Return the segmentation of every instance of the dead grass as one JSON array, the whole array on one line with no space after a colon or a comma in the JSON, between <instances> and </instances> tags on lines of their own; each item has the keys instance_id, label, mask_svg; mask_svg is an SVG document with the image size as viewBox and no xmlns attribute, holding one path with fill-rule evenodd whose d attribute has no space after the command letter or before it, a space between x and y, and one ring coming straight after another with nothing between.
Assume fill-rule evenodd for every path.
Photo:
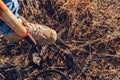
<instances>
[{"instance_id":1,"label":"dead grass","mask_svg":"<svg viewBox=\"0 0 120 80\"><path fill-rule=\"evenodd\" d=\"M68 67L63 71L70 79L71 80L113 80L111 79L119 80L120 78L120 25L120 4L119 0L19 0L21 8L20 9L20 14L30 21L30 22L42 24L49 26L57 31L58 35L58 41L54 44L47 47L46 52L43 56L44 60L43 67ZM9 47L5 47L5 46L9 44L5 43L7 42L1 41L2 48L0 48L0 52L3 54L4 53L8 53L12 55L12 57L18 55L24 54L28 51L25 50L29 48L29 44L25 47L23 46L27 44L28 43L21 42L24 44L18 43L14 43L14 44L9 50ZM32 73L28 72L28 78L32 77L33 75ZM15 50L15 52L11 52L11 50Z\"/></svg>"}]
</instances>

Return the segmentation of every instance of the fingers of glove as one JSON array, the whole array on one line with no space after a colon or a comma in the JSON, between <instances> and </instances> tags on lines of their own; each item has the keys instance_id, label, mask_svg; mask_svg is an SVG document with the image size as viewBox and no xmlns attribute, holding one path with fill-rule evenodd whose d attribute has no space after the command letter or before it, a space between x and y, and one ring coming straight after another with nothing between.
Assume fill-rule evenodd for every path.
<instances>
[{"instance_id":1,"label":"fingers of glove","mask_svg":"<svg viewBox=\"0 0 120 80\"><path fill-rule=\"evenodd\" d=\"M15 33L11 33L8 35L4 35L4 38L9 41L12 42L19 41L23 39L21 38Z\"/></svg>"}]
</instances>

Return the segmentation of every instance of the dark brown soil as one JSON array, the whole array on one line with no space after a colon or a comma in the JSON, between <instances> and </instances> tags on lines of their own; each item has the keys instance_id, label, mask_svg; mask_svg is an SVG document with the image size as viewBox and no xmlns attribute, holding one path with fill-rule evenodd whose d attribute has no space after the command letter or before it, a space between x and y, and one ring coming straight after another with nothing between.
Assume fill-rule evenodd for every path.
<instances>
[{"instance_id":1,"label":"dark brown soil","mask_svg":"<svg viewBox=\"0 0 120 80\"><path fill-rule=\"evenodd\" d=\"M43 60L40 67L34 64L28 64L27 55L29 53L30 45L25 41L15 42L13 43L7 42L1 35L0 44L0 78L4 80L15 80L19 79L24 80L34 80L35 75L39 74L39 72L50 67L59 69L61 71L71 80L119 80L120 78L120 1L118 0L19 0L20 6L20 11L19 13L23 16L29 21L33 23L37 23L46 25L54 29L55 29L58 34L58 39L55 44L47 46L45 52L42 57L43 57ZM18 76L18 73L22 73L22 75ZM34 65L34 67L32 66L30 65ZM58 79L53 79L56 80Z\"/></svg>"}]
</instances>

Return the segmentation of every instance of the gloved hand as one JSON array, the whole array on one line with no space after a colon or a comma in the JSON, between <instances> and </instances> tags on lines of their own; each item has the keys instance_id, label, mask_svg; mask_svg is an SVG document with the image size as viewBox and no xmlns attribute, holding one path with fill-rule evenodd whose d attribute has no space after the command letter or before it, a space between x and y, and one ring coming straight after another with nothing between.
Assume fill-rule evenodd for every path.
<instances>
[{"instance_id":1,"label":"gloved hand","mask_svg":"<svg viewBox=\"0 0 120 80\"><path fill-rule=\"evenodd\" d=\"M38 45L42 46L49 45L55 43L55 42L57 38L57 33L52 29L46 26L42 25L29 23L26 19L25 21L25 18L21 17L19 19L20 23L21 21L23 25L27 28L29 32L38 44ZM9 41L13 41L11 42L17 41L22 39L15 33L12 33L8 35L3 36Z\"/></svg>"}]
</instances>

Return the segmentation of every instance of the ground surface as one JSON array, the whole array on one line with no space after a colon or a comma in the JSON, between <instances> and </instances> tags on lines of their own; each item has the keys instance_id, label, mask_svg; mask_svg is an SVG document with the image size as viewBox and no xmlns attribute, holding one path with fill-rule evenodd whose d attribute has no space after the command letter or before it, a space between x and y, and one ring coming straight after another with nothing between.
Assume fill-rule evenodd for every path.
<instances>
[{"instance_id":1,"label":"ground surface","mask_svg":"<svg viewBox=\"0 0 120 80\"><path fill-rule=\"evenodd\" d=\"M42 24L49 26L57 31L58 35L58 39L56 43L52 45L47 46L47 47L43 56L43 60L38 72L38 66L31 67L30 65L28 68L28 61L26 56L29 52L30 47L28 43L24 41L17 42L11 43L7 42L1 35L0 44L0 76L2 79L11 80L16 80L16 76L19 79L30 80L34 80L34 76L44 69L49 67L53 67L53 68L57 67L61 68L60 70L68 77L72 80L120 80L120 0L19 0L20 4L20 11L19 13L23 16L29 21L33 23L37 23ZM22 76L17 74L22 73Z\"/></svg>"}]
</instances>

